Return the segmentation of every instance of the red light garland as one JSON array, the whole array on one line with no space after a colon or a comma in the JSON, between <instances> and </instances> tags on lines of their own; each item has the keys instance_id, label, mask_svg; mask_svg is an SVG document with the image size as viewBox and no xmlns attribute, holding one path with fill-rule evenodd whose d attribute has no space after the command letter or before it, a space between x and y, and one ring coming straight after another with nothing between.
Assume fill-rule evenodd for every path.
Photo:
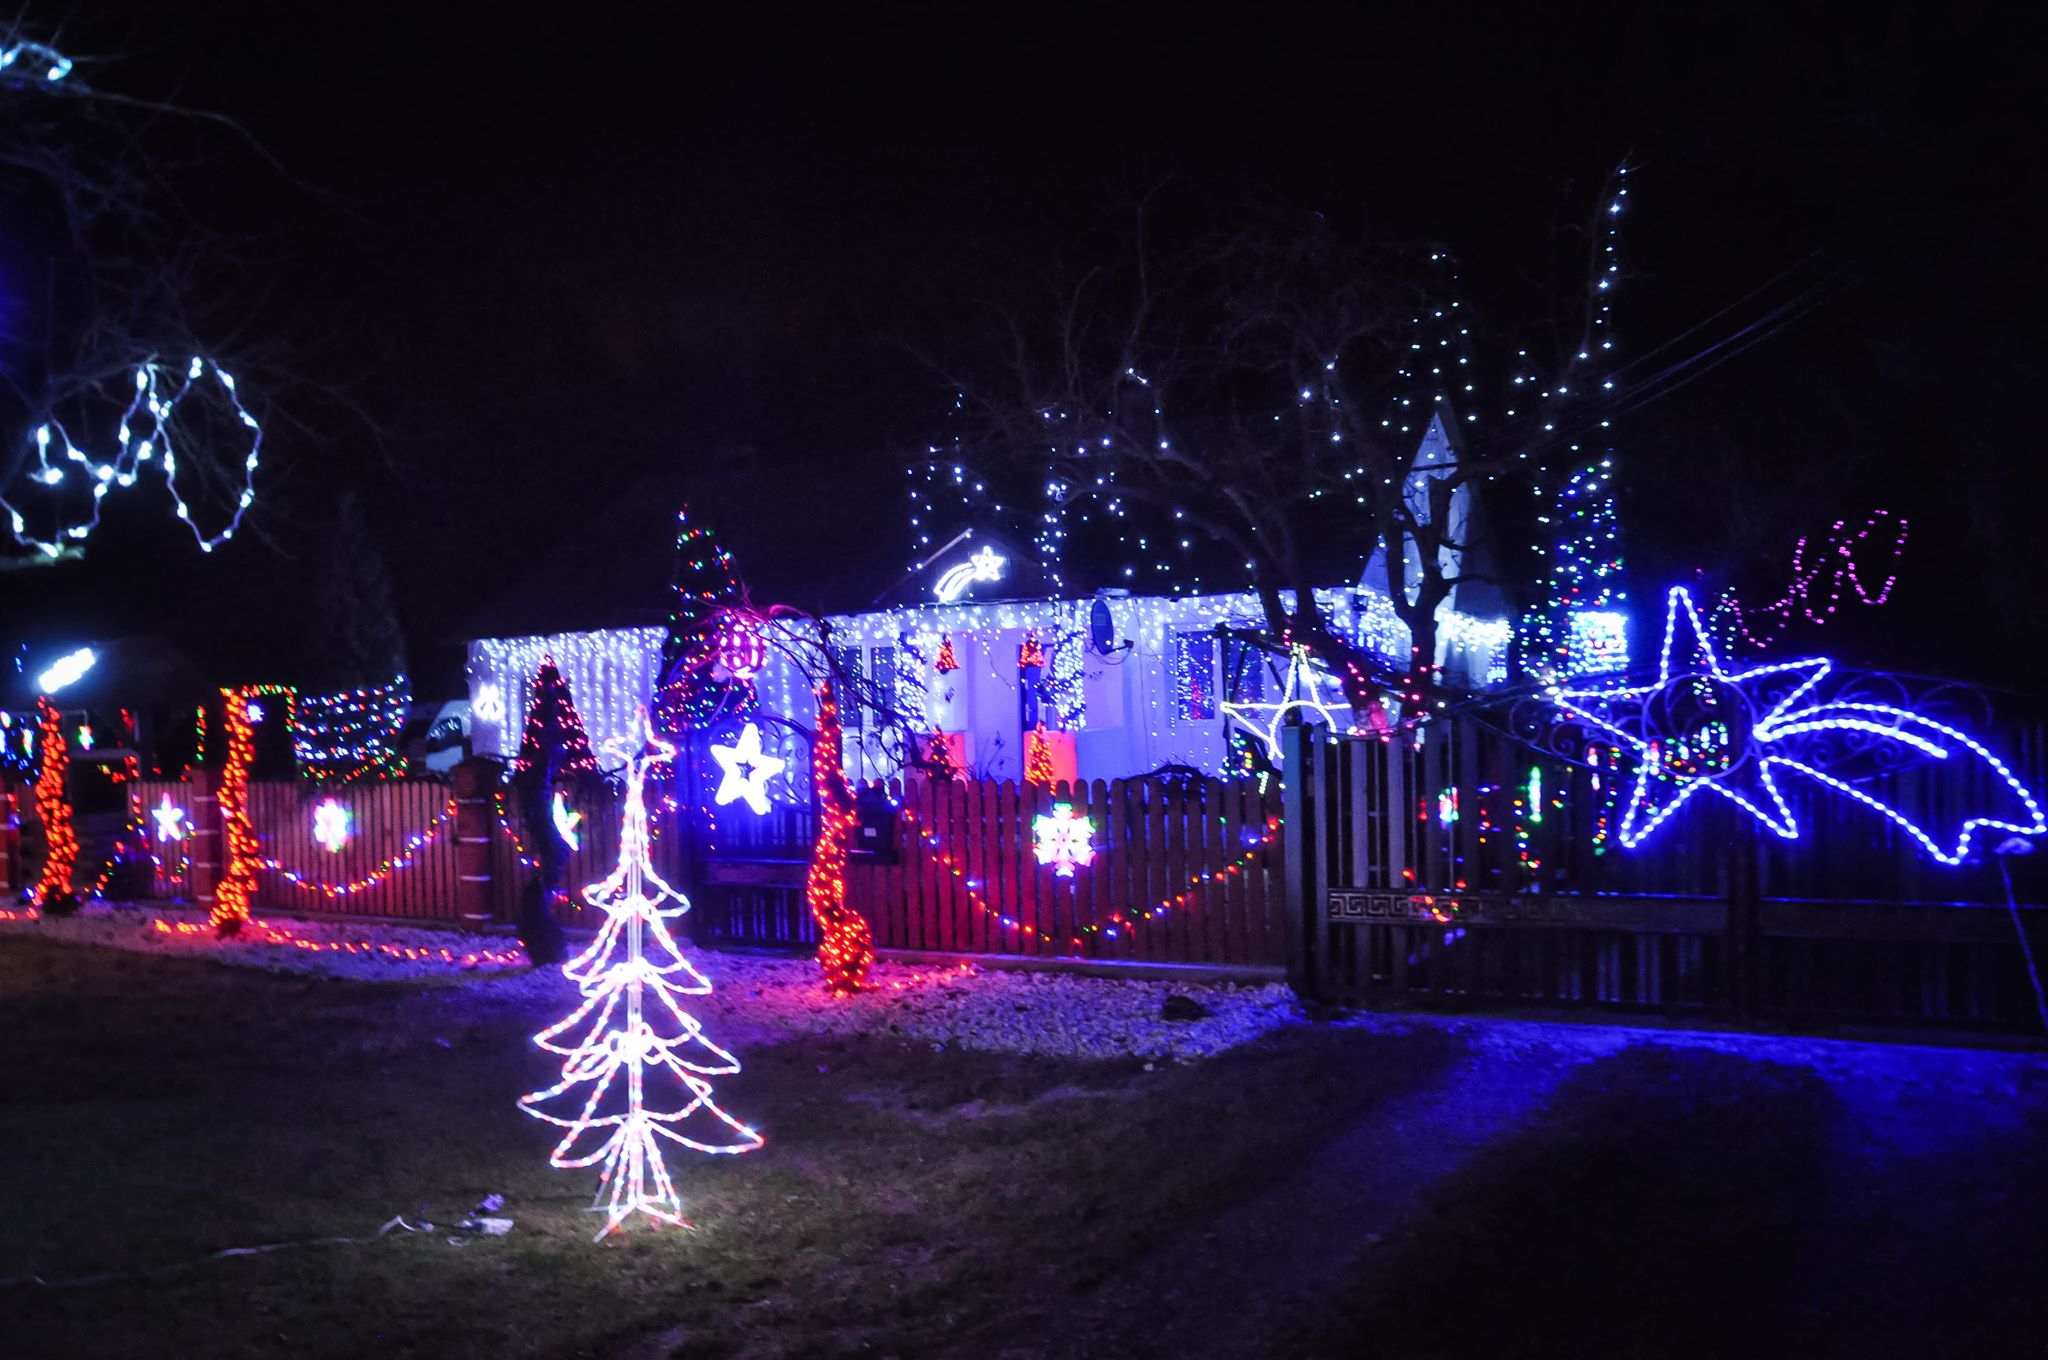
<instances>
[{"instance_id":1,"label":"red light garland","mask_svg":"<svg viewBox=\"0 0 2048 1360\"><path fill-rule=\"evenodd\" d=\"M249 778L255 752L253 727L248 710L254 687L222 690L224 727L227 743L227 760L218 794L224 838L225 860L209 922L220 935L234 935L249 918L251 901L256 887L256 870L261 864L260 847L252 825L248 802Z\"/></svg>"},{"instance_id":2,"label":"red light garland","mask_svg":"<svg viewBox=\"0 0 2048 1360\"><path fill-rule=\"evenodd\" d=\"M812 749L812 774L819 807L819 827L806 884L806 903L822 932L818 956L829 989L836 995L848 995L865 987L874 958L871 929L859 912L845 905L848 843L854 826L854 802L843 771L843 735L832 681L828 678L817 684L818 726Z\"/></svg>"},{"instance_id":3,"label":"red light garland","mask_svg":"<svg viewBox=\"0 0 2048 1360\"><path fill-rule=\"evenodd\" d=\"M37 696L37 711L40 737L38 778L34 788L35 804L45 830L46 851L35 892L35 902L46 908L58 903L67 908L75 902L70 881L80 848L65 787L69 751L62 731L59 711L47 696Z\"/></svg>"},{"instance_id":4,"label":"red light garland","mask_svg":"<svg viewBox=\"0 0 2048 1360\"><path fill-rule=\"evenodd\" d=\"M459 952L447 949L403 945L380 941L316 940L299 935L272 921L251 918L249 934L243 938L249 942L284 945L310 952L328 952L368 955L376 954L408 962L444 962L467 968L482 966L515 966L525 961L522 951L484 949ZM158 917L153 922L153 929L160 934L183 936L201 935L212 930L211 925L171 921Z\"/></svg>"}]
</instances>

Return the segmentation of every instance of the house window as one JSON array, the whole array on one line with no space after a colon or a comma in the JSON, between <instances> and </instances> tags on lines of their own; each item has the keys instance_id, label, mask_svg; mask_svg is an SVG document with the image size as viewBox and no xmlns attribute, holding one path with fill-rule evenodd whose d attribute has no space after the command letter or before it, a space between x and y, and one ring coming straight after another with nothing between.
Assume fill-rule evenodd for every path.
<instances>
[{"instance_id":1,"label":"house window","mask_svg":"<svg viewBox=\"0 0 2048 1360\"><path fill-rule=\"evenodd\" d=\"M859 732L863 727L863 705L860 700L865 678L862 649L858 647L838 647L833 649L834 667L840 678L839 709L843 730Z\"/></svg>"},{"instance_id":2,"label":"house window","mask_svg":"<svg viewBox=\"0 0 2048 1360\"><path fill-rule=\"evenodd\" d=\"M1223 648L1223 693L1228 701L1240 703L1264 701L1268 686L1268 667L1266 654L1261 649L1236 639L1226 639Z\"/></svg>"},{"instance_id":3,"label":"house window","mask_svg":"<svg viewBox=\"0 0 2048 1360\"><path fill-rule=\"evenodd\" d=\"M1175 713L1181 721L1198 721L1214 719L1218 713L1215 677L1216 639L1211 632L1192 632L1175 634L1171 653L1171 666L1175 697Z\"/></svg>"},{"instance_id":4,"label":"house window","mask_svg":"<svg viewBox=\"0 0 2048 1360\"><path fill-rule=\"evenodd\" d=\"M900 711L902 707L899 697L902 684L901 674L908 660L900 646L895 644L870 647L868 657L870 684L866 694L873 702L865 706L867 727L878 730L884 728L887 715Z\"/></svg>"}]
</instances>

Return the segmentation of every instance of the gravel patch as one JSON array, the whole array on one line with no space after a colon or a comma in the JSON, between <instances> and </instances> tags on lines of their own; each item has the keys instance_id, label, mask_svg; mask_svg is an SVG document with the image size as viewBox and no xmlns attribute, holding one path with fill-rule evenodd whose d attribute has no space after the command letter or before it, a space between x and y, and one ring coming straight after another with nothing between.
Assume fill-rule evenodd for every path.
<instances>
[{"instance_id":1,"label":"gravel patch","mask_svg":"<svg viewBox=\"0 0 2048 1360\"><path fill-rule=\"evenodd\" d=\"M952 1048L1088 1059L1196 1060L1222 1052L1304 1019L1294 993L1281 982L1246 984L1111 979L1060 973L877 961L868 991L846 999L828 994L815 961L703 950L689 956L716 988L690 1008L713 1040L728 1045L772 1044L799 1035L871 1035ZM555 968L532 969L510 939L391 924L257 917L235 937L215 937L201 913L156 907L89 905L72 918L38 919L19 911L0 913L0 939L21 935L357 981L431 983L487 989L490 999L531 1008L538 1024L575 1005L576 989Z\"/></svg>"}]
</instances>

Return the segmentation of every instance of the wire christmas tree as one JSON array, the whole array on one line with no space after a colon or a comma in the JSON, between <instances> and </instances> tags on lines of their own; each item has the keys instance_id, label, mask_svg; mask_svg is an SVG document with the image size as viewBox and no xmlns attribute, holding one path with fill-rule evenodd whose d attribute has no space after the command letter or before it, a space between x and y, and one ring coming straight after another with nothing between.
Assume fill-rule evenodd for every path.
<instances>
[{"instance_id":1,"label":"wire christmas tree","mask_svg":"<svg viewBox=\"0 0 2048 1360\"><path fill-rule=\"evenodd\" d=\"M650 862L644 785L651 768L674 759L675 748L653 737L641 713L642 742L607 744L607 754L625 761L625 795L619 864L606 879L584 890L584 900L607 914L590 948L563 967L585 998L572 1014L534 1036L536 1045L565 1059L561 1081L520 1098L526 1112L567 1130L550 1156L557 1169L602 1167L595 1208L607 1215L599 1240L638 1211L662 1223L689 1226L662 1155L662 1139L706 1153L741 1153L762 1146L761 1135L717 1106L707 1077L740 1071L738 1059L709 1041L677 998L711 994L712 984L685 959L664 921L688 911L689 901L658 877Z\"/></svg>"}]
</instances>

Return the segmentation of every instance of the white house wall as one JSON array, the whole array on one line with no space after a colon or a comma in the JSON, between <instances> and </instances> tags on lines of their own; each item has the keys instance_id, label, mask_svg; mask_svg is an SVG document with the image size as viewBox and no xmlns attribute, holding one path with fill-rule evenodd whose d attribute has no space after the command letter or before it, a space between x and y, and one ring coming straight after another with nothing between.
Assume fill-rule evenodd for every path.
<instances>
[{"instance_id":1,"label":"white house wall","mask_svg":"<svg viewBox=\"0 0 2048 1360\"><path fill-rule=\"evenodd\" d=\"M1035 631L1050 654L1062 630L1086 629L1090 601L1027 601L918 606L830 618L830 646L857 649L860 672L882 687L898 681L897 664L905 666L896 707L923 710L922 728L965 734L965 762L976 774L1018 780L1022 772L1018 655L1027 633ZM1223 714L1191 720L1181 714L1173 668L1175 636L1211 633L1218 624L1258 629L1264 616L1249 593L1178 598L1111 598L1108 602L1116 639L1133 644L1106 657L1084 648L1080 684L1086 711L1074 734L1077 771L1084 778L1127 778L1171 763L1220 769L1226 756ZM476 641L469 648L474 750L487 754L515 754L532 677L544 653L555 655L594 745L627 732L639 707L651 703L664 630L640 629ZM807 727L814 723L814 703L801 659L809 654L790 624L771 624L769 660L756 681L763 708ZM1454 675L1482 683L1504 661L1509 635L1505 622L1475 620L1446 609L1439 657ZM888 777L900 769L899 738L879 742L870 723L857 730L848 722L848 772L858 777ZM1318 593L1335 627L1353 631L1370 615L1384 634L1391 616L1384 599L1349 590ZM940 676L933 668L941 641L950 635L959 669ZM1222 682L1223 642L1215 640L1209 679L1214 694ZM1405 628L1384 639L1391 656L1405 650ZM494 717L491 686L503 711Z\"/></svg>"}]
</instances>

